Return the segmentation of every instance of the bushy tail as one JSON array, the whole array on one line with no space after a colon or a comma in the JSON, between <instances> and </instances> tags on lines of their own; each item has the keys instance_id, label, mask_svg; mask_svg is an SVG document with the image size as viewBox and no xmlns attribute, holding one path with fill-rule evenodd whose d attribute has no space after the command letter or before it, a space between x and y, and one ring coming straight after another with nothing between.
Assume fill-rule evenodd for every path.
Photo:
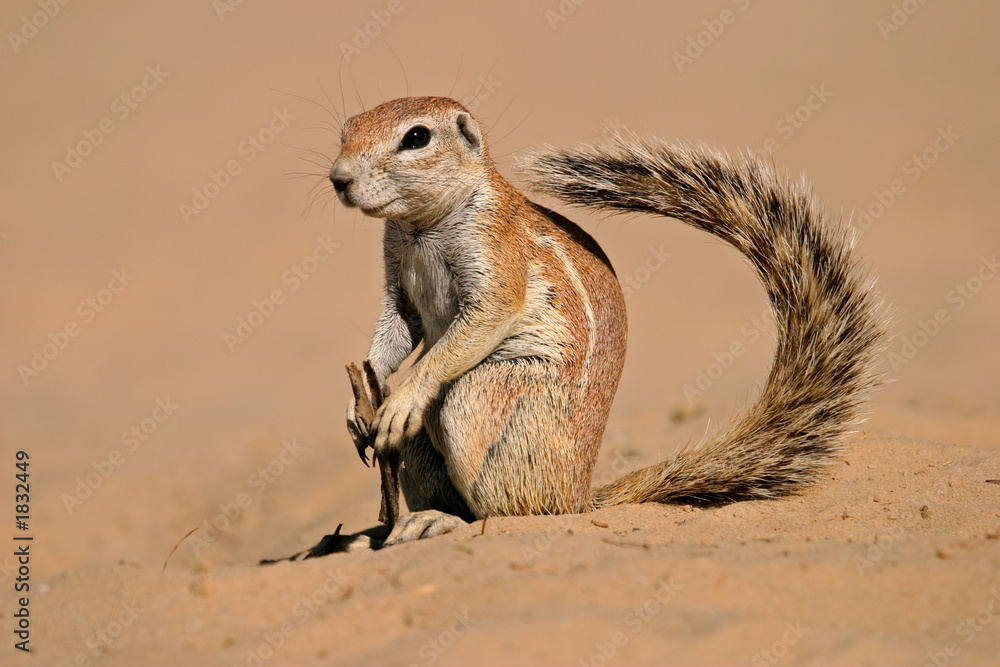
<instances>
[{"instance_id":1,"label":"bushy tail","mask_svg":"<svg viewBox=\"0 0 1000 667\"><path fill-rule=\"evenodd\" d=\"M785 494L815 480L838 452L843 435L858 422L860 407L879 380L872 366L885 338L887 323L868 279L851 256L852 243L844 229L826 224L806 181L792 182L755 158L734 159L700 147L670 145L652 140L618 139L609 147L539 152L524 159L519 170L531 189L573 204L614 211L653 213L674 218L723 239L746 256L767 290L777 327L777 350L767 381L757 400L709 441L685 450L670 460L632 472L594 491L595 508L626 503L683 500L719 501L773 497Z\"/></svg>"}]
</instances>

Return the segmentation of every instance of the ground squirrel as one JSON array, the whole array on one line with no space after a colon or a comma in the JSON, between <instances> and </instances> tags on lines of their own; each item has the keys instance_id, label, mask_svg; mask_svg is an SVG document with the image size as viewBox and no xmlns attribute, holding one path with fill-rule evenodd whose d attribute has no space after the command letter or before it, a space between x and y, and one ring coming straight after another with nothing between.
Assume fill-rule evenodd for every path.
<instances>
[{"instance_id":1,"label":"ground squirrel","mask_svg":"<svg viewBox=\"0 0 1000 667\"><path fill-rule=\"evenodd\" d=\"M373 425L375 453L394 450L402 457L401 485L410 513L398 522L385 544L447 532L464 520L507 515L575 513L627 502L714 501L776 497L813 482L838 451L842 437L857 422L860 406L878 381L873 365L887 328L868 277L856 266L845 230L825 223L806 182L793 182L751 156L734 159L704 148L629 137L575 151L545 150L523 158L518 172L532 190L574 204L612 211L652 213L673 218L723 239L744 254L761 279L775 314L778 341L773 366L758 399L716 436L669 459L592 490L592 472L625 358L627 326L623 295L611 263L595 240L570 220L527 199L496 171L479 125L462 105L444 97L394 99L346 120L330 177L341 203L385 220L384 251L386 295L368 355L381 385L422 342L420 357L377 414ZM353 401L348 406L348 427L358 435Z\"/></svg>"}]
</instances>

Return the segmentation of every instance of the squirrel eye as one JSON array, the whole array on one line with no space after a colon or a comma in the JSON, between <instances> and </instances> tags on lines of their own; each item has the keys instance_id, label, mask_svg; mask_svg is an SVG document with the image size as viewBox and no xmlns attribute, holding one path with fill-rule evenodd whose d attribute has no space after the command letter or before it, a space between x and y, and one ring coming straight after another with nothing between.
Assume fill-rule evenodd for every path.
<instances>
[{"instance_id":1,"label":"squirrel eye","mask_svg":"<svg viewBox=\"0 0 1000 667\"><path fill-rule=\"evenodd\" d=\"M418 149L427 146L430 140L431 134L429 129L421 125L417 125L409 129L401 140L400 147L401 150L408 149Z\"/></svg>"}]
</instances>

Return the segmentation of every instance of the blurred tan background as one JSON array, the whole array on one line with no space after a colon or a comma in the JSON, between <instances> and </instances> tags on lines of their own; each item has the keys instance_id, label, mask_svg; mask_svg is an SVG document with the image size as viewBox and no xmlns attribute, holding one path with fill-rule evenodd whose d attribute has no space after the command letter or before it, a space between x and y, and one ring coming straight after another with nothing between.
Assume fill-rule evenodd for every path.
<instances>
[{"instance_id":1,"label":"blurred tan background","mask_svg":"<svg viewBox=\"0 0 1000 667\"><path fill-rule=\"evenodd\" d=\"M473 107L507 176L515 154L536 144L593 142L613 128L702 141L727 150L762 150L791 172L807 172L828 209L864 229L857 246L898 318L890 385L878 396L869 429L998 449L1000 283L992 260L1000 249L995 182L1000 154L997 4L989 2L633 2L274 2L189 0L167 3L20 1L4 3L0 264L1 463L12 469L17 448L30 451L36 578L127 557L157 568L180 537L244 495L251 501L213 544L177 550L177 565L247 563L299 547L303 533L369 527L377 513L378 475L362 467L344 431L345 363L362 360L379 307L381 222L340 208L321 179L337 151L338 119L404 94L449 94ZM753 395L771 360L770 332L753 321L766 308L762 291L735 252L672 221L599 219L571 212L603 245L623 279L630 278L630 353L600 465L644 438L653 460L712 428ZM729 360L724 352L739 340L747 353ZM9 499L12 471L0 485Z\"/></svg>"}]
</instances>

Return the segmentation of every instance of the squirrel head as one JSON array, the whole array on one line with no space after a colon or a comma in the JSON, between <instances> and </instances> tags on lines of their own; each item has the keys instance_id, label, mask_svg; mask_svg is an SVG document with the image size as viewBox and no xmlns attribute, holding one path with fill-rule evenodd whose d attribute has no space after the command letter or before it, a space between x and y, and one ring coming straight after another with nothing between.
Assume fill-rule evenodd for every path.
<instances>
[{"instance_id":1,"label":"squirrel head","mask_svg":"<svg viewBox=\"0 0 1000 667\"><path fill-rule=\"evenodd\" d=\"M357 207L372 217L387 218L415 228L426 228L467 203L494 176L494 169L480 128L467 109L453 99L438 97L409 97L389 101L347 120L342 131L340 154L331 167L330 178L341 202L348 207Z\"/></svg>"}]
</instances>

